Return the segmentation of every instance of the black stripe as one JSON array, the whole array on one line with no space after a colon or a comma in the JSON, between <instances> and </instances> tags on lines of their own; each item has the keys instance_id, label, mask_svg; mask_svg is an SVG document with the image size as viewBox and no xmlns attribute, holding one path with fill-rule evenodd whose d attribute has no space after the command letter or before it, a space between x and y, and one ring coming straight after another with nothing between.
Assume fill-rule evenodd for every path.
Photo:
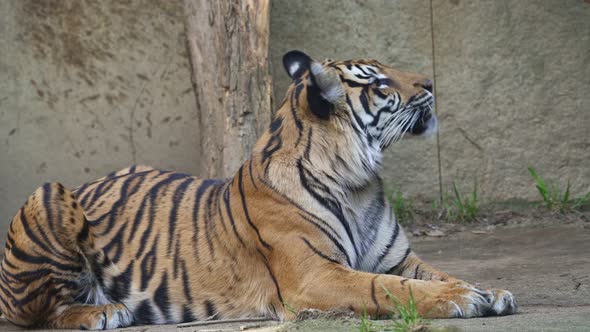
<instances>
[{"instance_id":1,"label":"black stripe","mask_svg":"<svg viewBox=\"0 0 590 332\"><path fill-rule=\"evenodd\" d=\"M359 126L363 131L366 127L362 120L357 114L348 95L346 95L346 101L351 110L354 119L358 126Z\"/></svg>"},{"instance_id":2,"label":"black stripe","mask_svg":"<svg viewBox=\"0 0 590 332\"><path fill-rule=\"evenodd\" d=\"M196 195L195 202L193 208L193 225L194 229L193 238L193 246L194 252L198 260L200 260L199 255L198 247L199 233L199 224L198 226L200 204L202 197L209 187L220 183L222 181L207 179L201 183L196 191Z\"/></svg>"},{"instance_id":3,"label":"black stripe","mask_svg":"<svg viewBox=\"0 0 590 332\"><path fill-rule=\"evenodd\" d=\"M108 219L107 223L104 227L104 230L96 236L101 236L106 234L113 229L114 224L118 217L124 209L128 201L129 197L138 192L141 185L145 180L145 176L141 175L136 176L130 177L124 181L120 188L119 197L111 206L109 211L89 222L92 226L96 226L103 222L107 217ZM133 228L138 227L134 223ZM133 229L131 233L135 233ZM132 182L134 185L131 187Z\"/></svg>"},{"instance_id":4,"label":"black stripe","mask_svg":"<svg viewBox=\"0 0 590 332\"><path fill-rule=\"evenodd\" d=\"M84 193L83 191L87 189L90 186L98 183L108 179L105 177L91 182L86 183L79 187L73 190L73 192L82 206L86 206L85 205L82 201L88 198L89 197L84 197L82 196L87 196L91 191L85 194ZM110 179L114 179L121 178L126 176L135 175L143 175L147 173L154 172L163 172L155 169L151 169L151 170L144 171L136 173L127 173L116 176L114 176Z\"/></svg>"},{"instance_id":5,"label":"black stripe","mask_svg":"<svg viewBox=\"0 0 590 332\"><path fill-rule=\"evenodd\" d=\"M173 279L176 279L178 275L178 271L180 262L180 240L179 238L176 242L175 250L173 258Z\"/></svg>"},{"instance_id":6,"label":"black stripe","mask_svg":"<svg viewBox=\"0 0 590 332\"><path fill-rule=\"evenodd\" d=\"M192 304L193 302L192 294L191 293L190 282L187 271L185 260L183 259L181 262L182 281L183 285L183 290L188 302Z\"/></svg>"},{"instance_id":7,"label":"black stripe","mask_svg":"<svg viewBox=\"0 0 590 332\"><path fill-rule=\"evenodd\" d=\"M225 218L222 212L222 209L220 201L218 196L216 200L217 212L218 213L220 220L220 222L223 227L224 232L227 232L227 228ZM224 189L223 195L225 195L225 191Z\"/></svg>"},{"instance_id":8,"label":"black stripe","mask_svg":"<svg viewBox=\"0 0 590 332\"><path fill-rule=\"evenodd\" d=\"M363 109L367 114L372 115L368 101L367 90L368 89L363 89L359 97L359 99L363 108Z\"/></svg>"},{"instance_id":9,"label":"black stripe","mask_svg":"<svg viewBox=\"0 0 590 332\"><path fill-rule=\"evenodd\" d=\"M212 241L211 234L211 230L214 226L214 222L212 213L213 197L215 196L216 192L220 190L220 186L218 186L213 188L213 189L209 191L207 201L206 199L205 205L206 211L204 221L204 226L205 234L210 253L213 258L215 257L215 252Z\"/></svg>"},{"instance_id":10,"label":"black stripe","mask_svg":"<svg viewBox=\"0 0 590 332\"><path fill-rule=\"evenodd\" d=\"M133 314L135 321L134 323L138 325L152 325L157 323L155 313L151 305L148 300L143 300L136 308Z\"/></svg>"},{"instance_id":11,"label":"black stripe","mask_svg":"<svg viewBox=\"0 0 590 332\"><path fill-rule=\"evenodd\" d=\"M112 278L112 284L108 292L109 297L111 298L116 302L120 302L126 299L130 294L130 289L131 281L133 277L134 263L135 262L131 261L128 266L126 270L120 274Z\"/></svg>"},{"instance_id":12,"label":"black stripe","mask_svg":"<svg viewBox=\"0 0 590 332\"><path fill-rule=\"evenodd\" d=\"M252 159L250 159L249 162L249 176L252 184L255 189L259 189L258 188L255 182L253 175L252 163Z\"/></svg>"},{"instance_id":13,"label":"black stripe","mask_svg":"<svg viewBox=\"0 0 590 332\"><path fill-rule=\"evenodd\" d=\"M44 256L33 256L26 253L16 246L11 247L11 254L17 259L23 262L33 264L37 264L42 265L47 264L64 271L77 272L81 272L82 270L81 266L71 265L64 264L51 259L51 258Z\"/></svg>"},{"instance_id":14,"label":"black stripe","mask_svg":"<svg viewBox=\"0 0 590 332\"><path fill-rule=\"evenodd\" d=\"M376 262L371 269L371 271L373 271L380 266L383 260L389 253L394 244L397 239L399 232L399 223L397 222L396 221L395 226L389 241L382 253L379 257Z\"/></svg>"},{"instance_id":15,"label":"black stripe","mask_svg":"<svg viewBox=\"0 0 590 332\"><path fill-rule=\"evenodd\" d=\"M334 259L326 255L312 245L306 238L302 237L300 237L311 250L316 254L324 259L325 259L333 263L340 264L342 264L341 263Z\"/></svg>"},{"instance_id":16,"label":"black stripe","mask_svg":"<svg viewBox=\"0 0 590 332\"><path fill-rule=\"evenodd\" d=\"M326 208L333 214L334 214L343 226L352 244L355 251L356 257L358 257L358 250L355 243L349 223L345 218L339 201L334 198L329 188L318 179L308 170L303 166L301 158L299 159L297 164L301 183L306 190L311 194L313 198ZM322 196L317 190L321 190L327 197ZM308 181L308 176L312 180Z\"/></svg>"},{"instance_id":17,"label":"black stripe","mask_svg":"<svg viewBox=\"0 0 590 332\"><path fill-rule=\"evenodd\" d=\"M270 127L270 133L275 133L282 125L283 118L280 116L278 116L271 122Z\"/></svg>"},{"instance_id":18,"label":"black stripe","mask_svg":"<svg viewBox=\"0 0 590 332\"><path fill-rule=\"evenodd\" d=\"M380 98L383 99L387 99L388 97L389 96L385 94L381 91L382 90L378 88L374 88L373 87L372 92Z\"/></svg>"},{"instance_id":19,"label":"black stripe","mask_svg":"<svg viewBox=\"0 0 590 332\"><path fill-rule=\"evenodd\" d=\"M57 293L61 291L61 287L55 287L57 283L63 287L71 289L77 289L79 286L79 284L69 280L55 278L51 278L36 287L34 290L27 292L27 294L24 298L14 300L12 304L16 307L22 307L37 299L41 295L46 295L50 298L53 296L57 295Z\"/></svg>"},{"instance_id":20,"label":"black stripe","mask_svg":"<svg viewBox=\"0 0 590 332\"><path fill-rule=\"evenodd\" d=\"M47 218L48 224L53 235L54 233L54 226L53 221L54 223L54 217L52 212L51 199L51 183L45 183L42 188L43 188L43 205L47 213Z\"/></svg>"},{"instance_id":21,"label":"black stripe","mask_svg":"<svg viewBox=\"0 0 590 332\"><path fill-rule=\"evenodd\" d=\"M74 259L62 254L56 250L56 248L52 246L51 242L49 242L47 238L46 242L41 241L34 233L30 227L29 222L24 212L24 208L20 208L20 217L21 223L25 232L30 240L42 249L49 253L53 253L62 258L69 259ZM54 250L50 250L45 243L47 242L52 248ZM44 234L43 231L39 233Z\"/></svg>"},{"instance_id":22,"label":"black stripe","mask_svg":"<svg viewBox=\"0 0 590 332\"><path fill-rule=\"evenodd\" d=\"M271 137L263 149L262 154L261 163L264 163L271 158L273 154L277 151L281 149L282 145L282 140L281 135L282 131L282 127L280 128L279 128L277 132L273 133Z\"/></svg>"},{"instance_id":23,"label":"black stripe","mask_svg":"<svg viewBox=\"0 0 590 332\"><path fill-rule=\"evenodd\" d=\"M180 184L177 187L173 195L171 205L172 203L172 207L169 218L169 227L168 255L172 254L171 253L172 244L175 230L178 218L178 210L180 206L186 191L188 187L195 179L191 177L185 180Z\"/></svg>"},{"instance_id":24,"label":"black stripe","mask_svg":"<svg viewBox=\"0 0 590 332\"><path fill-rule=\"evenodd\" d=\"M69 273L59 271L48 268L40 268L35 270L29 271L25 271L13 274L4 268L1 271L9 277L13 279L17 279L21 282L29 283L33 281L41 278L50 274L54 276L73 277L77 277L77 272ZM9 262L8 257L5 257L4 260L5 263L12 268L21 271L15 266Z\"/></svg>"},{"instance_id":25,"label":"black stripe","mask_svg":"<svg viewBox=\"0 0 590 332\"><path fill-rule=\"evenodd\" d=\"M89 235L89 225L88 221L84 218L82 222L83 224L82 229L77 236L77 240L79 244L86 241L88 239Z\"/></svg>"},{"instance_id":26,"label":"black stripe","mask_svg":"<svg viewBox=\"0 0 590 332\"><path fill-rule=\"evenodd\" d=\"M369 78L373 76L374 75L370 75L372 74L366 72L362 66L358 64L353 65L358 69L365 75L369 77Z\"/></svg>"},{"instance_id":27,"label":"black stripe","mask_svg":"<svg viewBox=\"0 0 590 332\"><path fill-rule=\"evenodd\" d=\"M305 220L309 222L319 229L320 231L326 235L339 250L346 258L348 266L352 268L352 266L349 255L348 254L340 242L329 232L323 227L319 224L307 217L300 213L298 214ZM335 232L337 236L339 236L332 227L326 224L329 227Z\"/></svg>"},{"instance_id":28,"label":"black stripe","mask_svg":"<svg viewBox=\"0 0 590 332\"><path fill-rule=\"evenodd\" d=\"M198 320L194 315L191 309L188 305L184 305L183 307L183 311L182 320L183 323L196 321Z\"/></svg>"},{"instance_id":29,"label":"black stripe","mask_svg":"<svg viewBox=\"0 0 590 332\"><path fill-rule=\"evenodd\" d=\"M171 173L167 178L160 182L156 185L148 192L144 198L144 200L149 198L150 202L149 216L149 220L148 225L143 233L141 237L139 250L137 252L136 258L139 258L144 249L153 227L156 213L157 213L157 209L158 193L161 188L165 188L173 182L179 180L184 179L190 175L175 173Z\"/></svg>"},{"instance_id":30,"label":"black stripe","mask_svg":"<svg viewBox=\"0 0 590 332\"><path fill-rule=\"evenodd\" d=\"M305 159L309 160L310 156L312 143L313 127L310 127L308 133L307 146L305 147L304 156Z\"/></svg>"},{"instance_id":31,"label":"black stripe","mask_svg":"<svg viewBox=\"0 0 590 332\"><path fill-rule=\"evenodd\" d=\"M278 298L280 302L280 303L284 303L281 293L280 288L275 276L272 271L269 265L268 261L266 257L261 251L257 249L258 253L262 256L265 266L273 282L274 283Z\"/></svg>"},{"instance_id":32,"label":"black stripe","mask_svg":"<svg viewBox=\"0 0 590 332\"><path fill-rule=\"evenodd\" d=\"M141 262L141 281L140 290L143 291L147 288L149 282L153 276L155 272L156 258L156 249L158 244L159 234L155 239L151 247L151 249L144 257Z\"/></svg>"},{"instance_id":33,"label":"black stripe","mask_svg":"<svg viewBox=\"0 0 590 332\"><path fill-rule=\"evenodd\" d=\"M296 141L296 146L298 145L302 136L303 130L303 125L301 121L296 114L299 106L299 98L302 91L304 87L304 83L299 83L302 81L298 81L294 90L294 91L291 96L291 110L298 132L298 137Z\"/></svg>"},{"instance_id":34,"label":"black stripe","mask_svg":"<svg viewBox=\"0 0 590 332\"><path fill-rule=\"evenodd\" d=\"M143 217L146 210L146 206L150 198L150 192L154 191L158 191L164 183L167 183L168 177L166 177L155 184L150 184L151 186L147 188L149 190L143 196L142 201L139 208L136 213L134 219L127 241L129 243L135 239L135 233L142 222L144 222ZM121 196L119 200L122 203L116 203L113 205L123 204L125 203L122 199L124 195L123 190L127 191L128 183L132 179L128 179L122 186L122 191ZM150 180L153 180L162 175L167 176L168 173L160 173L155 177ZM135 187L139 188L139 185Z\"/></svg>"},{"instance_id":35,"label":"black stripe","mask_svg":"<svg viewBox=\"0 0 590 332\"><path fill-rule=\"evenodd\" d=\"M117 183L118 177L109 176L105 179L93 190L92 198L87 202L88 197L85 197L84 204L83 203L84 209L89 210L98 202L99 198L111 189Z\"/></svg>"},{"instance_id":36,"label":"black stripe","mask_svg":"<svg viewBox=\"0 0 590 332\"><path fill-rule=\"evenodd\" d=\"M414 273L414 278L412 279L417 279L419 267L421 266L421 263L418 263L416 266Z\"/></svg>"},{"instance_id":37,"label":"black stripe","mask_svg":"<svg viewBox=\"0 0 590 332\"><path fill-rule=\"evenodd\" d=\"M216 315L217 314L217 310L215 306L210 300L207 300L203 302L206 309L207 319L209 319ZM215 317L218 318L220 317Z\"/></svg>"},{"instance_id":38,"label":"black stripe","mask_svg":"<svg viewBox=\"0 0 590 332\"><path fill-rule=\"evenodd\" d=\"M353 88L360 87L362 87L366 85L365 83L361 83L353 80L346 79L342 77L340 77L342 82Z\"/></svg>"},{"instance_id":39,"label":"black stripe","mask_svg":"<svg viewBox=\"0 0 590 332\"><path fill-rule=\"evenodd\" d=\"M386 273L387 274L393 274L397 268L403 264L411 252L411 248L409 247L408 247L401 260L395 265L389 269Z\"/></svg>"},{"instance_id":40,"label":"black stripe","mask_svg":"<svg viewBox=\"0 0 590 332\"><path fill-rule=\"evenodd\" d=\"M153 299L154 303L158 306L162 314L165 318L167 323L173 323L172 316L170 312L170 303L167 277L167 273L164 272L161 283L155 291Z\"/></svg>"},{"instance_id":41,"label":"black stripe","mask_svg":"<svg viewBox=\"0 0 590 332\"><path fill-rule=\"evenodd\" d=\"M249 225L253 228L256 233L261 244L268 250L272 250L272 246L265 242L261 236L259 230L256 225L252 222L247 206L246 199L243 188L243 165L238 172L238 186L241 199L242 207L247 221Z\"/></svg>"},{"instance_id":42,"label":"black stripe","mask_svg":"<svg viewBox=\"0 0 590 332\"><path fill-rule=\"evenodd\" d=\"M377 74L377 73L374 69L373 70L371 66L368 66L364 68L369 71L373 74Z\"/></svg>"},{"instance_id":43,"label":"black stripe","mask_svg":"<svg viewBox=\"0 0 590 332\"><path fill-rule=\"evenodd\" d=\"M108 244L104 246L103 250L105 254L110 254L111 250L115 249L115 253L109 256L113 257L111 259L114 263L118 262L122 254L123 248L123 237L128 224L126 223L121 227L120 227L116 235L112 238Z\"/></svg>"},{"instance_id":44,"label":"black stripe","mask_svg":"<svg viewBox=\"0 0 590 332\"><path fill-rule=\"evenodd\" d=\"M331 226L325 221L318 216L311 212L305 209L287 196L275 189L271 184L267 182L263 179L259 178L259 180L275 193L280 196L284 199L290 204L297 208L299 211L304 213L308 215L314 219L319 221L325 226L329 228L334 232L336 237L341 240L343 240L342 239L339 233ZM304 215L299 214L302 216Z\"/></svg>"},{"instance_id":45,"label":"black stripe","mask_svg":"<svg viewBox=\"0 0 590 332\"><path fill-rule=\"evenodd\" d=\"M226 209L226 211L230 220L234 234L242 245L245 246L245 243L237 231L234 218L233 219L233 215L231 211L230 200L230 189L228 185L225 189L223 196L224 201Z\"/></svg>"}]
</instances>

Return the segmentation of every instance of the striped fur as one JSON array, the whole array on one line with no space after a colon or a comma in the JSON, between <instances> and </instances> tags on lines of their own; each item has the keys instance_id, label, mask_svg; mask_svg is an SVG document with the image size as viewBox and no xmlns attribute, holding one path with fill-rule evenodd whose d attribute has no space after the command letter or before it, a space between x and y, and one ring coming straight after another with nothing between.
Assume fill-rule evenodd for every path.
<instances>
[{"instance_id":1,"label":"striped fur","mask_svg":"<svg viewBox=\"0 0 590 332\"><path fill-rule=\"evenodd\" d=\"M372 60L317 62L297 51L284 55L285 66L294 81L268 129L256 144L250 157L230 180L213 180L136 165L70 190L57 183L44 184L30 197L12 220L0 272L0 310L11 323L27 327L103 329L146 324L176 323L198 320L260 316L284 320L294 316L284 307L329 309L345 308L377 315L389 312L384 286L401 301L406 301L411 287L422 314L431 317L467 317L515 313L517 305L509 291L481 290L438 271L419 259L412 250L385 197L379 174L382 150L408 133L418 135L434 130L436 123L432 108L431 83L421 76L398 71Z\"/></svg>"}]
</instances>

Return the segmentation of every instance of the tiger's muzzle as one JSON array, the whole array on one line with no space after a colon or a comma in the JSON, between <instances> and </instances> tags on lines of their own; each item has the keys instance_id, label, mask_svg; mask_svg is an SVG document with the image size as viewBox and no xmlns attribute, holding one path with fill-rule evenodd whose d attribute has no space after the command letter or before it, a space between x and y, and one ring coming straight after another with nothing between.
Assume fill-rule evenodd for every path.
<instances>
[{"instance_id":1,"label":"tiger's muzzle","mask_svg":"<svg viewBox=\"0 0 590 332\"><path fill-rule=\"evenodd\" d=\"M410 134L418 136L421 135L428 136L435 133L438 126L438 122L436 116L434 112L434 97L428 90L423 97L419 98L411 105L417 114L416 119L411 126L409 130Z\"/></svg>"}]
</instances>

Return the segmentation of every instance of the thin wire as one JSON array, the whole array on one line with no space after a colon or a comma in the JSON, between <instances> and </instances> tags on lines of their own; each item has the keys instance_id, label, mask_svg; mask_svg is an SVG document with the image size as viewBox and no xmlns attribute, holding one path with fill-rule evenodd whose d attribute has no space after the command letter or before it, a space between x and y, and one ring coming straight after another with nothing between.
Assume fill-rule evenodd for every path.
<instances>
[{"instance_id":1,"label":"thin wire","mask_svg":"<svg viewBox=\"0 0 590 332\"><path fill-rule=\"evenodd\" d=\"M432 63L433 71L433 91L435 102L435 108L434 108L437 118L439 114L438 110L439 108L438 103L436 103L437 97L437 91L436 84L437 86L436 71L435 43L434 38L434 19L433 0L430 0L430 14L431 36ZM438 169L439 191L439 199L441 206L443 203L443 192L442 171L440 151L440 130L437 130L436 133L437 157Z\"/></svg>"}]
</instances>

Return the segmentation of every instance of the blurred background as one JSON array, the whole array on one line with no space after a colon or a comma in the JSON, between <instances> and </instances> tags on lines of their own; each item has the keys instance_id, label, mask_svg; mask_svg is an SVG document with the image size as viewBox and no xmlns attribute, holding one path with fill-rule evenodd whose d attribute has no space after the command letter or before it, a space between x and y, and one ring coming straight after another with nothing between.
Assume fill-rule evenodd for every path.
<instances>
[{"instance_id":1,"label":"blurred background","mask_svg":"<svg viewBox=\"0 0 590 332\"><path fill-rule=\"evenodd\" d=\"M294 49L303 50L317 59L373 58L399 69L423 73L435 79L436 109L440 119L440 132L436 138L407 140L388 148L383 175L387 189L416 200L435 201L454 184L467 190L477 183L481 202L539 199L527 167L532 166L545 176L563 184L569 179L573 196L590 191L590 2L582 0L435 0L301 1L273 0L270 5L268 55L275 105L279 104L290 82L280 62L284 52ZM202 120L191 82L191 66L186 42L185 11L182 1L45 1L23 0L0 2L0 193L0 239L4 237L11 218L35 188L50 180L73 187L135 163L206 176L201 160L203 146L199 130Z\"/></svg>"}]
</instances>

